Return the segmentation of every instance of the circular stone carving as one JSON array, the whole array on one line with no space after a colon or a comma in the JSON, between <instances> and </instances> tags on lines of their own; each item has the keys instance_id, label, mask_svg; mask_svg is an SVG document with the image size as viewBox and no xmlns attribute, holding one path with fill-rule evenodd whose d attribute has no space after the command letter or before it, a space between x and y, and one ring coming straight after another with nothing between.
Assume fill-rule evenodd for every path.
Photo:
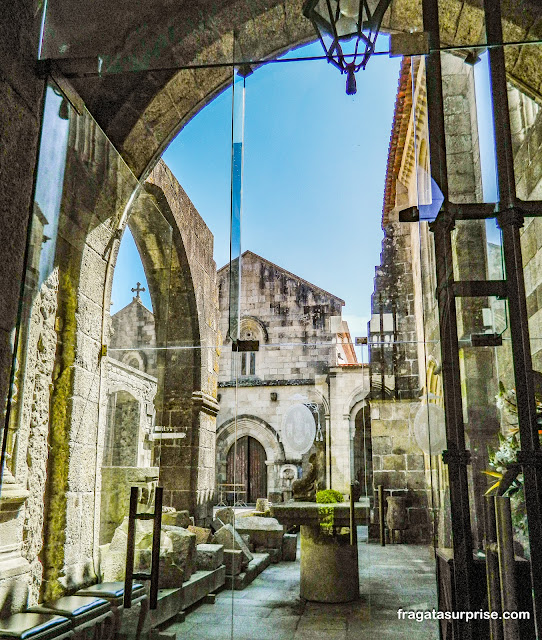
<instances>
[{"instance_id":1,"label":"circular stone carving","mask_svg":"<svg viewBox=\"0 0 542 640\"><path fill-rule=\"evenodd\" d=\"M296 454L301 455L309 451L314 441L316 430L314 417L309 408L302 404L296 404L289 409L286 413L283 420L282 435L282 441L285 447Z\"/></svg>"},{"instance_id":2,"label":"circular stone carving","mask_svg":"<svg viewBox=\"0 0 542 640\"><path fill-rule=\"evenodd\" d=\"M430 455L441 454L446 447L445 413L441 407L435 404L425 404L420 406L414 420L414 433L417 444L425 453Z\"/></svg>"}]
</instances>

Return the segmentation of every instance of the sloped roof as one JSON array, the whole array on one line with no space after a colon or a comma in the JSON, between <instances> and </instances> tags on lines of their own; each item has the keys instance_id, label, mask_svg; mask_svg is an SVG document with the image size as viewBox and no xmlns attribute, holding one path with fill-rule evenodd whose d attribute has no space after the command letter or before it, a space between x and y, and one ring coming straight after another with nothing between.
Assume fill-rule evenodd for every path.
<instances>
[{"instance_id":1,"label":"sloped roof","mask_svg":"<svg viewBox=\"0 0 542 640\"><path fill-rule=\"evenodd\" d=\"M154 317L153 312L146 307L143 303L140 298L133 297L132 301L127 305L121 309L111 316L113 318L122 314L122 315L132 308L134 304L141 306L146 313Z\"/></svg>"},{"instance_id":2,"label":"sloped roof","mask_svg":"<svg viewBox=\"0 0 542 640\"><path fill-rule=\"evenodd\" d=\"M270 267L279 271L285 275L304 284L323 295L333 298L340 302L342 307L345 305L345 301L333 294L323 289L275 264L253 252L248 250L247 250L242 254L242 258L251 257L269 266ZM216 272L219 274L230 266L228 263L221 268Z\"/></svg>"}]
</instances>

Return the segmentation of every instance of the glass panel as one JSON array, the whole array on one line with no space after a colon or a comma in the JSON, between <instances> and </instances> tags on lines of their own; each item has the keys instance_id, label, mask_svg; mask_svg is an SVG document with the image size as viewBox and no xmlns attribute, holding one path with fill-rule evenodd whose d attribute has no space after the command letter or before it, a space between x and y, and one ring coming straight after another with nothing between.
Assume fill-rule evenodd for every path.
<instances>
[{"instance_id":1,"label":"glass panel","mask_svg":"<svg viewBox=\"0 0 542 640\"><path fill-rule=\"evenodd\" d=\"M250 12L236 12L225 21L220 4L201 9L193 7L180 7L161 0L152 0L143 7L122 3L110 4L97 0L91 10L80 7L74 0L49 0L43 3L42 35L39 50L41 58L74 59L91 66L95 72L127 72L164 68L179 68L192 63L220 63L233 61L232 43L234 31L241 47L236 62L264 60L273 54L304 42L313 34L313 27L298 7L284 11L277 5L261 7L255 5ZM482 6L456 3L440 3L439 9L442 45L475 62L483 50L486 41ZM535 10L506 3L503 7L503 33L505 42L538 42L540 37ZM421 12L416 15L391 10L384 17L383 28L392 31L420 30L422 26ZM536 45L527 45L510 50L510 60L515 62L519 60L536 67Z\"/></svg>"},{"instance_id":2,"label":"glass panel","mask_svg":"<svg viewBox=\"0 0 542 640\"><path fill-rule=\"evenodd\" d=\"M316 62L299 63L280 71L275 67L260 68L246 78L245 151L240 341L258 341L259 349L233 355L237 364L221 370L219 386L221 397L217 443L219 468L227 479L235 478L250 508L261 496L271 500L271 513L299 538L298 567L286 577L278 565L275 575L266 570L248 598L264 596L286 610L298 628L368 629L383 624L398 630L420 623L397 621L397 609L390 610L389 599L406 609L435 600L434 569L429 503L432 477L424 468L424 455L414 438L413 423L418 405L417 363L411 362L420 345L410 325L407 295L392 293L398 284L390 267L398 259L388 251L395 226L387 221L388 235L383 245L379 218L369 212L379 210L381 193L372 193L373 165L379 166L373 181L384 170L398 69L396 62L374 58L358 77L359 96L344 98L344 80L334 67ZM377 367L371 345L370 368L351 335L364 335L368 318L377 316L377 294L369 311L373 271L382 246L383 262L377 269L377 291L386 291L385 336L375 335L378 348L384 341L390 373L386 374L384 399L371 387L371 375ZM389 513L397 510L396 530L388 541L405 543L417 559L416 570L403 563L401 543L378 548L378 521L374 486L385 485ZM252 603L235 597L234 630L239 633L253 623L261 633L275 633L274 610L266 620L240 620ZM374 82L383 90L371 93L385 118L370 128L352 127ZM318 489L334 490L344 507L312 502ZM221 421L232 415L231 440L223 445ZM244 532L244 506L237 507L236 529ZM351 531L349 499L353 493L357 526ZM345 314L338 291L350 292ZM397 255L406 256L410 248L405 237ZM334 113L334 127L321 126ZM397 591L397 575L405 588ZM309 599L303 610L299 597ZM345 230L356 242L345 241ZM313 45L298 54L318 50ZM257 461L265 460L264 474Z\"/></svg>"},{"instance_id":3,"label":"glass panel","mask_svg":"<svg viewBox=\"0 0 542 640\"><path fill-rule=\"evenodd\" d=\"M466 525L471 527L472 551L475 555L473 567L471 605L474 609L485 606L483 601L486 591L486 559L484 546L486 506L485 493L495 482L494 453L500 442L501 425L497 402L502 395L498 385L510 346L506 302L495 296L476 297L476 284L467 292L466 282L503 279L502 239L494 219L484 220L456 220L451 236L450 254L447 260L446 232L436 224L432 231L438 240L438 251L434 251L420 222L420 267L422 274L432 262L441 274L441 287L427 275L421 277L422 285L431 286L430 292L444 298L452 291L447 270L452 266L456 303L443 305L445 317L439 319L450 328L456 324L459 349L458 368L454 367L453 350L449 335L445 335L446 344L442 344L437 333L438 323L434 307L424 312L424 324L426 328L426 381L427 402L443 407L443 385L453 385L455 376L461 395L465 447L470 453L470 465L443 465L441 460L436 460L432 470L436 474L433 495L437 521L437 561L439 565L439 608L447 610L453 607L454 583L449 570L453 556L453 536L450 525L451 499L459 500L459 482L465 468L468 491L469 515ZM476 122L490 120L480 74L474 73L459 59L447 55L442 57L449 200L456 203L474 203L495 200L494 171L488 154L494 154L494 145L482 144L483 135ZM439 448L462 448L461 438L455 441L451 438ZM443 381L442 362L444 348L448 351L447 377ZM478 634L488 634L486 622L476 622ZM443 633L448 634L447 621L440 624ZM480 85L474 90L474 80ZM447 398L453 402L453 393ZM459 570L455 559L455 572Z\"/></svg>"},{"instance_id":4,"label":"glass panel","mask_svg":"<svg viewBox=\"0 0 542 640\"><path fill-rule=\"evenodd\" d=\"M502 251L502 236L496 219L490 218L485 220L457 220L452 234L454 277L455 281L504 281L504 259ZM457 297L456 302L458 313L458 332L460 344L473 344L478 340L483 340L483 336L501 336L507 328L506 298L499 296L479 297L472 292L469 297Z\"/></svg>"},{"instance_id":5,"label":"glass panel","mask_svg":"<svg viewBox=\"0 0 542 640\"><path fill-rule=\"evenodd\" d=\"M135 468L152 463L144 445L151 426L153 409L143 412L146 403L127 393L117 402L114 428L107 429L108 386L113 378L106 347L109 341L108 290L116 256L115 231L122 228L130 199L140 185L86 110L79 115L52 82L47 86L42 130L18 350L16 381L17 393L11 414L9 452L9 484L28 486L24 519L18 520L28 562L41 566L28 596L30 606L56 598L64 591L101 578L104 568L97 556L100 544L110 542L115 529L127 514L126 477L107 478L104 465ZM152 405L152 388L146 401Z\"/></svg>"},{"instance_id":6,"label":"glass panel","mask_svg":"<svg viewBox=\"0 0 542 640\"><path fill-rule=\"evenodd\" d=\"M526 301L537 420L539 423L540 393L540 355L541 335L539 323L539 304L538 300L540 247L542 238L538 217L529 217L530 212L538 216L541 193L541 175L538 154L541 125L538 87L533 87L537 80L527 72L528 65L537 60L541 52L540 44L519 47L505 46L504 53L508 85L507 93L512 140L513 162L516 196L525 202L526 216L519 231L521 244L522 262ZM509 451L528 450L540 443L540 432L527 438L519 436L518 406L522 403L519 384L511 376L511 357L508 363L504 360L501 392L502 440L497 456L501 456L509 463ZM529 475L524 467L524 473L518 476L507 492L511 497L512 522L516 544L522 555L536 557L533 540L528 538L529 529L524 496L537 495L538 491L532 492L532 485L527 490L524 476ZM536 591L536 599L540 599L542 590L541 585L536 583L537 569L533 561L534 578L531 584ZM525 607L531 610L531 598L522 591L520 596ZM511 331L511 335L519 339L518 332ZM503 30L507 26L503 15ZM514 267L509 263L506 268L510 270ZM531 582L524 576L528 586ZM511 307L510 315L515 311Z\"/></svg>"},{"instance_id":7,"label":"glass panel","mask_svg":"<svg viewBox=\"0 0 542 640\"><path fill-rule=\"evenodd\" d=\"M474 66L474 89L476 104L476 118L473 127L476 135L477 131L483 202L497 202L496 165L496 155L494 141L494 123L489 70L489 57L487 52L480 55ZM476 153L474 144L474 152Z\"/></svg>"},{"instance_id":8,"label":"glass panel","mask_svg":"<svg viewBox=\"0 0 542 640\"><path fill-rule=\"evenodd\" d=\"M47 278L51 276L54 269L53 261L56 247L67 147L67 137L71 107L54 84L47 87L43 115L44 126L40 148L33 215L30 233L24 293L24 300L18 333L17 370L11 394L12 398L20 394L26 363L26 353L29 336L29 323L34 302ZM15 472L16 462L14 458L21 407L20 402L13 402L7 434L6 462L8 478ZM58 275L51 278L56 282Z\"/></svg>"},{"instance_id":9,"label":"glass panel","mask_svg":"<svg viewBox=\"0 0 542 640\"><path fill-rule=\"evenodd\" d=\"M433 550L447 568L451 546L449 468L442 463L444 404L435 269L438 259L430 226L444 202L438 185L431 180L424 59L403 60L387 165L382 251L357 203L370 212L380 207L367 199L372 176L367 165L386 160L372 151L388 145L370 137L377 124L351 127L366 115L366 95L370 93L372 111L392 114L379 100L392 83L375 57L359 80L359 97L343 99L343 77L329 65L298 63L295 74L278 78L273 67L256 69L267 55L307 41L308 25L289 16L286 29L276 29L288 13L281 5L234 18L237 50L233 52L232 24L223 29L217 15L153 2L144 8L93 5L91 14L66 0L49 0L45 10L40 58L64 58L84 98L106 83L99 75L123 73L124 89L149 105L142 122L159 151L205 98L228 84L233 61L249 79L235 74L227 121L215 127L231 133L231 191L218 208L230 208L230 266L218 270L216 288L211 233L164 164L158 166L144 186L139 184L88 112L78 116L52 83L47 90L22 323L18 343L17 393L8 434L9 483L31 488L27 511L20 517L27 561L44 566L43 590L37 577L30 603L107 575L109 557L124 534L128 485L139 486L139 509L152 511L157 484L165 488L165 524L210 524L217 507L232 503L238 515L232 522L237 533L249 532L256 555L268 544L239 523L260 497L279 506L291 497L312 497L312 489L334 489L360 503L359 546L354 546L350 520L330 506L315 506L319 526L302 532L301 595L315 588L336 592L345 579L350 596L361 586L362 601L334 615L333 625L379 627L392 599L408 609L434 603ZM484 493L488 484L484 470L504 471L499 452L517 449L508 308L495 296L457 298L460 379L467 446L473 456L468 475L474 553L482 550ZM446 138L451 202L495 201L494 154L484 125L492 120L484 75L483 20L480 8L441 6L442 42L472 46L466 57L443 55ZM510 84L509 97L518 195L525 200L538 200L537 139L536 45L506 48ZM493 221L458 221L452 238L454 280L500 280L503 276L500 234ZM538 368L538 219L527 218L521 234L533 363ZM340 568L361 566L361 583L350 573L328 584L329 571L308 578L307 557L332 537L345 554ZM298 586L272 567L255 585L255 598L299 608ZM401 546L375 547L379 515L376 487L384 487L391 538L424 543L415 549L418 570L403 567ZM507 41L537 37L529 11L510 16L506 7L503 25ZM248 631L243 596L219 610L233 637ZM517 549L529 556L519 476L512 505ZM138 567L147 568L149 558L147 523L138 523ZM116 133L133 165L143 171L147 159L129 155L133 124L127 116L126 131ZM113 272L119 279L118 292L133 290L133 300L108 310ZM149 102L140 71L163 69L152 80L166 90ZM164 550L162 586L179 586L174 559ZM249 572L227 553L232 591ZM398 211L417 204L420 224L398 223ZM242 230L248 248L241 263L241 197L245 191L248 219ZM338 283L368 306L350 303L343 315ZM351 330L363 336L367 323L370 349L356 352ZM247 89L247 177L243 184L245 85ZM31 528L45 494L47 509L43 531ZM331 621L324 605L309 603L303 611ZM272 634L278 625L269 611L269 625L253 614L254 624ZM358 276L378 263L374 288ZM287 56L322 57L319 45ZM283 628L312 628L299 614ZM276 555L296 547L297 539L285 537ZM128 251L128 257L115 258L122 231ZM197 153L195 143L180 153L189 164ZM231 341L259 342L232 353ZM109 109L97 90L93 110ZM442 606L450 584L441 573ZM215 416L219 408L215 480ZM269 516L266 501L253 519ZM323 569L330 549L315 564ZM193 64L219 65L186 71Z\"/></svg>"},{"instance_id":10,"label":"glass panel","mask_svg":"<svg viewBox=\"0 0 542 640\"><path fill-rule=\"evenodd\" d=\"M239 340L240 324L240 294L242 261L241 254L241 224L243 189L244 124L245 112L245 77L236 72L233 79L232 118L232 158L231 181L231 209L230 252L229 303L229 326L227 335L232 341Z\"/></svg>"},{"instance_id":11,"label":"glass panel","mask_svg":"<svg viewBox=\"0 0 542 640\"><path fill-rule=\"evenodd\" d=\"M495 202L494 175L494 148L492 144L493 130L489 131L492 121L491 102L487 85L487 55L475 65L468 63L459 56L448 53L441 56L442 68L445 130L448 168L449 198L454 203L469 203L489 201Z\"/></svg>"},{"instance_id":12,"label":"glass panel","mask_svg":"<svg viewBox=\"0 0 542 640\"><path fill-rule=\"evenodd\" d=\"M100 1L95 3L91 10L81 6L72 0L49 0L44 3L45 9L40 50L40 58L63 58L78 59L96 72L130 72L158 68L178 68L193 62L219 63L225 60L232 61L232 36L231 27L222 31L216 40L217 31L204 33L219 17L219 6L209 7L203 12L196 8L174 6L162 0L153 0L143 8L123 3L108 4Z\"/></svg>"},{"instance_id":13,"label":"glass panel","mask_svg":"<svg viewBox=\"0 0 542 640\"><path fill-rule=\"evenodd\" d=\"M435 595L430 591L435 608L446 612L454 608L452 602L454 586L450 570L453 563L449 468L443 463L443 451L448 448L445 419L443 367L437 273L437 262L445 260L442 246L436 247L434 228L432 224L445 204L440 185L431 177L431 142L429 136L426 75L427 58L414 58L404 62L403 74L407 76L407 90L413 97L412 104L402 116L403 123L407 118L411 122L400 157L403 163L399 177L402 193L396 197L396 206L399 210L407 205L417 204L420 212L420 222L416 225L401 224L401 231L412 253L412 302L409 306L411 318L408 326L416 344L406 346L404 359L411 366L414 380L418 379L417 392L412 397L411 419L413 439L419 448L418 467L423 470L425 478L418 486L418 515L430 538L438 581ZM453 69L462 61L448 54L442 56L443 89L445 104L445 125L464 111L464 105L451 96L459 79L453 77ZM462 150L450 145L446 137L446 148L449 170L457 160L450 153ZM450 632L447 622L438 622L442 636ZM425 590L434 586L426 575ZM404 163L409 154L413 161L413 166ZM439 633L436 624L432 633Z\"/></svg>"}]
</instances>

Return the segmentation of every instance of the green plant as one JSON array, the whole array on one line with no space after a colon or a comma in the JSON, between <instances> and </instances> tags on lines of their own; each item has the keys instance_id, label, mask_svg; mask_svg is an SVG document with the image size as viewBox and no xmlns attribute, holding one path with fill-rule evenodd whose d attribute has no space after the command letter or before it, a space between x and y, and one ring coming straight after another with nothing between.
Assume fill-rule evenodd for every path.
<instances>
[{"instance_id":1,"label":"green plant","mask_svg":"<svg viewBox=\"0 0 542 640\"><path fill-rule=\"evenodd\" d=\"M338 491L330 489L327 489L316 492L316 503L336 503L343 502L343 495Z\"/></svg>"},{"instance_id":2,"label":"green plant","mask_svg":"<svg viewBox=\"0 0 542 640\"><path fill-rule=\"evenodd\" d=\"M499 447L495 450L489 450L489 463L490 469L483 472L492 478L496 478L496 482L487 490L486 495L492 494L496 492L509 466L516 464L517 452L520 448L518 429L512 429L505 435L499 434ZM523 474L520 473L511 484L504 495L509 496L511 500L512 520L513 526L519 538L525 538L527 535L527 522L525 506Z\"/></svg>"},{"instance_id":3,"label":"green plant","mask_svg":"<svg viewBox=\"0 0 542 640\"><path fill-rule=\"evenodd\" d=\"M318 510L321 530L328 535L333 535L334 531L334 509L331 507L321 506ZM343 501L343 495L339 492L331 489L327 489L316 492L316 502L322 504L329 504L338 503Z\"/></svg>"}]
</instances>

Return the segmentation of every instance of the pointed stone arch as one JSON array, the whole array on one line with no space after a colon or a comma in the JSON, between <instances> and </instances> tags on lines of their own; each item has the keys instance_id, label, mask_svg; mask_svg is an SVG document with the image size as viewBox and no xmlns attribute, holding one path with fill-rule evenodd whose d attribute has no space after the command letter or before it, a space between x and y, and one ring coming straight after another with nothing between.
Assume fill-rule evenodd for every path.
<instances>
[{"instance_id":1,"label":"pointed stone arch","mask_svg":"<svg viewBox=\"0 0 542 640\"><path fill-rule=\"evenodd\" d=\"M172 139L196 113L231 83L231 70L227 63L233 61L233 32L237 38L236 49L252 60L265 60L317 39L311 24L302 14L303 0L251 1L249 11L244 0L216 0L205 14L196 7L184 6L180 17L177 5L161 6L161 11L152 13L152 4L116 21L109 8L110 23L97 32L95 21L80 15L78 39L66 35L72 57L88 57L88 43L103 42L101 50L110 52L103 60L104 77L73 81L96 118L137 176L146 176ZM441 17L441 34L443 45L453 46L476 41L483 42L483 9L476 0L449 0ZM503 36L509 41L535 38L541 29L537 20L540 13L534 2L524 2L526 8L519 12L513 3L503 5ZM539 100L542 81L542 53L535 48L528 58L510 59L508 79L528 95ZM394 0L382 23L382 30L394 33L423 29L421 5L410 0ZM203 60L218 63L213 69L182 68L199 64ZM138 34L144 22L145 34ZM61 24L62 15L56 21Z\"/></svg>"}]
</instances>

